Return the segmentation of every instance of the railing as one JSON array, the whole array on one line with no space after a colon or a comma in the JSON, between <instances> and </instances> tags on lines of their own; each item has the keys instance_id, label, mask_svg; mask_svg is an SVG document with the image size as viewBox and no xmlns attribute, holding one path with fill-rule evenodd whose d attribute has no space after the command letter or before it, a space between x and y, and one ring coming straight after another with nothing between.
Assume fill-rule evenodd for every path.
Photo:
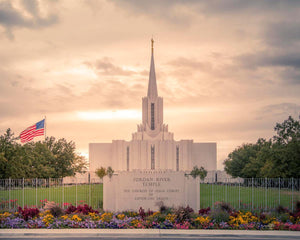
<instances>
[{"instance_id":1,"label":"railing","mask_svg":"<svg viewBox=\"0 0 300 240\"><path fill-rule=\"evenodd\" d=\"M225 202L230 204L233 208L241 210L263 211L274 210L280 205L293 211L298 200L300 202L300 179L264 178L234 179L230 178L222 179L210 179L208 178L200 182L200 207L205 208L209 207L214 208L217 202ZM103 203L103 185L99 178L83 179L78 178L58 179L36 179L0 179L0 210L10 210L15 209L19 206L38 207L42 207L46 201L53 201L62 207L65 208L71 204L75 206L86 203L94 208L101 208Z\"/></svg>"},{"instance_id":2,"label":"railing","mask_svg":"<svg viewBox=\"0 0 300 240\"><path fill-rule=\"evenodd\" d=\"M102 202L103 186L99 178L95 179L90 179L68 178L68 182L61 178L52 179L54 178L42 179L35 178L33 179L0 179L0 210L9 209L15 209L19 206L24 207L24 206L33 207L41 207L48 201L53 201L62 207L65 208L71 204L75 206L85 203L96 208L102 207Z\"/></svg>"},{"instance_id":3,"label":"railing","mask_svg":"<svg viewBox=\"0 0 300 240\"><path fill-rule=\"evenodd\" d=\"M214 208L215 204L219 202L225 202L230 204L233 208L243 210L241 209L256 211L262 211L275 210L279 205L293 211L297 202L300 201L300 179L288 178L290 179L282 178L258 178L236 179L229 178L225 179L218 179L218 183L212 179L206 179L200 183L200 204L201 208L209 207Z\"/></svg>"}]
</instances>

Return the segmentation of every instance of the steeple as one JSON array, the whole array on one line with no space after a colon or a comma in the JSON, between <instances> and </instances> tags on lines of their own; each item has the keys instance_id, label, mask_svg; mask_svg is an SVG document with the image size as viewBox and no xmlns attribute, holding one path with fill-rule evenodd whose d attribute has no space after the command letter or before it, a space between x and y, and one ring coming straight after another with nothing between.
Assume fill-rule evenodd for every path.
<instances>
[{"instance_id":1,"label":"steeple","mask_svg":"<svg viewBox=\"0 0 300 240\"><path fill-rule=\"evenodd\" d=\"M157 87L156 80L155 70L154 59L154 49L153 44L154 46L154 41L152 37L151 42L151 61L149 77L148 90L147 98L154 99L158 97Z\"/></svg>"},{"instance_id":2,"label":"steeple","mask_svg":"<svg viewBox=\"0 0 300 240\"><path fill-rule=\"evenodd\" d=\"M153 45L155 40L151 39L151 61L147 96L142 98L142 124L138 125L138 132L133 134L133 139L138 140L145 140L149 139L154 140L173 140L173 134L168 132L168 127L163 121L163 98L158 96L157 86L156 81L154 61L154 49Z\"/></svg>"}]
</instances>

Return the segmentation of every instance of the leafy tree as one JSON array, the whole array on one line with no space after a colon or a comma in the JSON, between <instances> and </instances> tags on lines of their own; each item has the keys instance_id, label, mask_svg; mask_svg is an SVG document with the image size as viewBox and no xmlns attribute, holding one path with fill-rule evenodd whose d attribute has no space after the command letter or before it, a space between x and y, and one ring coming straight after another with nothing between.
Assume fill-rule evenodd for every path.
<instances>
[{"instance_id":1,"label":"leafy tree","mask_svg":"<svg viewBox=\"0 0 300 240\"><path fill-rule=\"evenodd\" d=\"M276 135L268 141L259 138L256 144L244 144L243 146L236 149L228 155L228 157L224 162L226 172L234 177L241 177L245 178L254 177L293 177L300 178L300 122L295 120L290 116L282 123L277 123L274 129L276 131Z\"/></svg>"},{"instance_id":2,"label":"leafy tree","mask_svg":"<svg viewBox=\"0 0 300 240\"><path fill-rule=\"evenodd\" d=\"M20 150L21 145L16 143L17 138L15 138L13 133L12 133L11 129L7 129L5 133L3 133L5 134L0 136L0 176L1 178L16 177L23 171L22 168L22 164L19 160L18 158L18 154Z\"/></svg>"},{"instance_id":3,"label":"leafy tree","mask_svg":"<svg viewBox=\"0 0 300 240\"><path fill-rule=\"evenodd\" d=\"M50 178L71 176L78 172L83 172L86 168L85 158L75 153L75 144L72 142L68 142L64 139L55 140L54 136L46 139L45 141L31 142L21 145L15 141L19 138L15 138L11 130L7 129L6 133L0 136L0 178Z\"/></svg>"},{"instance_id":4,"label":"leafy tree","mask_svg":"<svg viewBox=\"0 0 300 240\"><path fill-rule=\"evenodd\" d=\"M287 120L286 120L282 123L277 123L274 129L277 133L277 135L273 137L274 141L282 145L285 145L291 142L296 141L300 141L300 122L295 120L290 116L289 116Z\"/></svg>"},{"instance_id":5,"label":"leafy tree","mask_svg":"<svg viewBox=\"0 0 300 240\"><path fill-rule=\"evenodd\" d=\"M255 164L254 166L256 157L262 146L266 141L263 139L259 139L256 144L244 144L240 147L239 147L229 154L227 159L225 160L224 165L225 163L225 168L224 168L227 173L234 177L251 177L248 175L256 175L257 170ZM246 168L246 166L249 167L251 166L251 169ZM243 169L245 169L245 172L243 173Z\"/></svg>"},{"instance_id":6,"label":"leafy tree","mask_svg":"<svg viewBox=\"0 0 300 240\"><path fill-rule=\"evenodd\" d=\"M75 153L76 148L74 142L67 142L64 138L57 140L56 141L54 137L47 137L44 143L50 151L53 156L53 157L50 158L50 163L52 167L55 171L54 177L74 176L76 172L84 171L86 168L86 164L83 157Z\"/></svg>"},{"instance_id":7,"label":"leafy tree","mask_svg":"<svg viewBox=\"0 0 300 240\"><path fill-rule=\"evenodd\" d=\"M261 172L262 167L263 167L268 160L272 150L271 145L272 147L272 143L271 140L267 141L264 139L258 139L257 143L253 145L253 154L254 155L250 156L249 162L245 165L240 174L242 177L246 178L257 177L255 178L264 177L264 176Z\"/></svg>"},{"instance_id":8,"label":"leafy tree","mask_svg":"<svg viewBox=\"0 0 300 240\"><path fill-rule=\"evenodd\" d=\"M114 170L109 166L107 169L103 167L96 169L95 173L96 173L97 176L101 179L105 178L103 177L107 175L108 175L109 179L110 178L113 176Z\"/></svg>"},{"instance_id":9,"label":"leafy tree","mask_svg":"<svg viewBox=\"0 0 300 240\"><path fill-rule=\"evenodd\" d=\"M110 178L111 178L114 172L114 170L109 166L107 169L107 174L109 177Z\"/></svg>"},{"instance_id":10,"label":"leafy tree","mask_svg":"<svg viewBox=\"0 0 300 240\"><path fill-rule=\"evenodd\" d=\"M77 154L75 154L75 158L73 164L72 163L73 171L76 173L85 173L87 169L87 163L85 157Z\"/></svg>"},{"instance_id":11,"label":"leafy tree","mask_svg":"<svg viewBox=\"0 0 300 240\"><path fill-rule=\"evenodd\" d=\"M197 166L194 166L191 172L190 173L190 174L194 179L199 176L201 180L204 180L207 175L207 171L201 166L199 169Z\"/></svg>"},{"instance_id":12,"label":"leafy tree","mask_svg":"<svg viewBox=\"0 0 300 240\"><path fill-rule=\"evenodd\" d=\"M102 178L107 175L107 172L105 168L103 167L96 169L95 174L96 172L96 174L100 179L104 179Z\"/></svg>"}]
</instances>

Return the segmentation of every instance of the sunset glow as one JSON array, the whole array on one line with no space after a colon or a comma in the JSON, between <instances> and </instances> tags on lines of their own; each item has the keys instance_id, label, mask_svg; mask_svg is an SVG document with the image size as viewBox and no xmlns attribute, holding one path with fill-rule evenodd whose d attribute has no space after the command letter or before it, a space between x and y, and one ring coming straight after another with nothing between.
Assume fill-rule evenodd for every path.
<instances>
[{"instance_id":1,"label":"sunset glow","mask_svg":"<svg viewBox=\"0 0 300 240\"><path fill-rule=\"evenodd\" d=\"M74 141L79 150L86 153L90 142L110 142L114 139L130 139L132 132L136 131L136 125L141 123L142 97L146 96L149 75L152 35L154 39L154 53L158 95L163 97L164 120L176 140L190 138L197 142L217 142L218 169L222 169L224 160L231 151L244 143L253 142L262 137L268 139L274 135L274 125L292 116L298 120L300 112L300 18L300 1L237 1L233 0L199 1L190 0L182 1L105 0L85 1L36 1L0 0L0 132L1 136L9 127L17 135L27 127L47 116L47 135Z\"/></svg>"},{"instance_id":2,"label":"sunset glow","mask_svg":"<svg viewBox=\"0 0 300 240\"><path fill-rule=\"evenodd\" d=\"M78 112L77 115L79 119L88 120L94 120L109 119L113 120L120 119L135 119L139 120L141 117L141 112L134 110L119 110L115 111L111 111L93 112Z\"/></svg>"}]
</instances>

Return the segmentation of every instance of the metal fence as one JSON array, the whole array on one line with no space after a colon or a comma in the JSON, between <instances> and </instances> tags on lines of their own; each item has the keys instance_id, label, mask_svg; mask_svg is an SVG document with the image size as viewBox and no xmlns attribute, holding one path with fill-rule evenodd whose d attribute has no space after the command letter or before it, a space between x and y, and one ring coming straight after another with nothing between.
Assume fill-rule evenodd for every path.
<instances>
[{"instance_id":1,"label":"metal fence","mask_svg":"<svg viewBox=\"0 0 300 240\"><path fill-rule=\"evenodd\" d=\"M229 178L223 179L207 178L200 183L200 207L205 208L209 207L214 208L218 202L224 202L228 203L234 208L238 210L250 210L257 211L274 210L280 205L294 212L297 201L300 201L300 179L264 178L236 179ZM19 206L37 207L41 207L48 201L53 201L65 209L71 204L75 206L86 203L94 208L101 208L103 204L103 185L99 178L79 179L81 178L55 179L0 179L0 210L10 210L15 209Z\"/></svg>"},{"instance_id":2,"label":"metal fence","mask_svg":"<svg viewBox=\"0 0 300 240\"><path fill-rule=\"evenodd\" d=\"M95 179L90 179L68 178L67 181L62 178L55 178L41 179L35 178L33 179L0 179L0 210L6 210L15 209L19 206L24 207L24 206L31 207L41 207L48 201L53 201L62 207L65 208L72 204L72 205L76 206L80 204L87 204L96 208L102 207L102 202L103 186L99 178Z\"/></svg>"},{"instance_id":3,"label":"metal fence","mask_svg":"<svg viewBox=\"0 0 300 240\"><path fill-rule=\"evenodd\" d=\"M201 208L205 208L209 207L214 208L218 203L222 202L229 203L234 208L240 210L264 211L271 210L275 210L279 205L293 211L297 202L300 201L300 179L288 178L289 179L277 178L256 178L238 179L228 178L226 179L218 179L218 182L213 179L206 179L200 183L200 204Z\"/></svg>"}]
</instances>

